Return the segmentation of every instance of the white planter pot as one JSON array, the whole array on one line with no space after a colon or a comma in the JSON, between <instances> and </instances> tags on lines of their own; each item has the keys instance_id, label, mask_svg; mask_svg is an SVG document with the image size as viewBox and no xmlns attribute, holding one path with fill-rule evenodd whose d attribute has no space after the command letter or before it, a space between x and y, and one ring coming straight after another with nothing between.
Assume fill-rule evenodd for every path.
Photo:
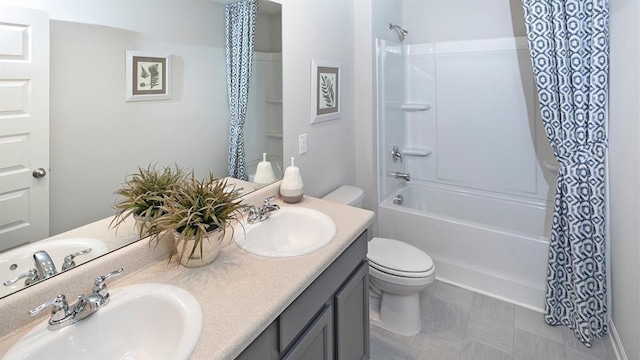
<instances>
[{"instance_id":1,"label":"white planter pot","mask_svg":"<svg viewBox=\"0 0 640 360\"><path fill-rule=\"evenodd\" d=\"M227 230L223 235L222 229L218 229L208 233L203 239L202 246L198 245L194 251L195 240L191 239L184 239L180 233L174 231L174 236L175 236L177 256L181 265L192 268L204 266L213 263L217 258L220 252L221 247L231 238L232 230L228 225Z\"/></svg>"},{"instance_id":2,"label":"white planter pot","mask_svg":"<svg viewBox=\"0 0 640 360\"><path fill-rule=\"evenodd\" d=\"M149 235L149 230L150 224L149 220L145 217L143 217L134 214L133 217L135 221L135 229L142 239L143 238Z\"/></svg>"}]
</instances>

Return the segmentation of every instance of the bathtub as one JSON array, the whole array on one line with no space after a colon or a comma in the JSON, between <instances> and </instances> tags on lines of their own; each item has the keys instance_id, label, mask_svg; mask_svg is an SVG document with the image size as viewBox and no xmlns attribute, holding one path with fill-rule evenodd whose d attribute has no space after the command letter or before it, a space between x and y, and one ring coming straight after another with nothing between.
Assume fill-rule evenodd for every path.
<instances>
[{"instance_id":1,"label":"bathtub","mask_svg":"<svg viewBox=\"0 0 640 360\"><path fill-rule=\"evenodd\" d=\"M382 201L379 208L379 236L400 240L420 248L432 257L436 266L436 275L438 279L539 311L544 307L547 255L549 243L550 212L545 201L519 198L430 184L411 184L399 188ZM395 204L393 199L399 195L403 196L403 205Z\"/></svg>"}]
</instances>

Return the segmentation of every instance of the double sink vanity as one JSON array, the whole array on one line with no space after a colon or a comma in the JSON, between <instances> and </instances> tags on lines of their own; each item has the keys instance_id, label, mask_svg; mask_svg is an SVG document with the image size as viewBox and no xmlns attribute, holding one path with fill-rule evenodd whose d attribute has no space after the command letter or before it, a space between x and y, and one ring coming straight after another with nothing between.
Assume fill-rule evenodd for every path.
<instances>
[{"instance_id":1,"label":"double sink vanity","mask_svg":"<svg viewBox=\"0 0 640 360\"><path fill-rule=\"evenodd\" d=\"M281 209L274 211L270 219L250 224L235 234L238 239L225 245L215 263L199 268L187 268L177 265L177 261L166 262L171 246L161 243L157 246L142 240L36 285L0 300L0 318L4 319L0 332L0 352L2 359L57 358L100 358L148 358L235 359L367 359L369 345L367 239L366 230L375 217L372 212L305 196L299 204L289 205L276 200ZM109 300L105 305L99 301L94 314L76 323L72 320L55 330L46 329L51 310L42 310L35 320L27 313L42 303L56 298L58 294L66 294L71 313L85 311L83 298ZM264 199L278 194L279 182L244 196L243 203L261 207ZM107 285L99 289L96 277L110 273L115 276L101 281ZM125 270L117 276L112 272L120 267ZM77 301L76 294L90 294Z\"/></svg>"}]
</instances>

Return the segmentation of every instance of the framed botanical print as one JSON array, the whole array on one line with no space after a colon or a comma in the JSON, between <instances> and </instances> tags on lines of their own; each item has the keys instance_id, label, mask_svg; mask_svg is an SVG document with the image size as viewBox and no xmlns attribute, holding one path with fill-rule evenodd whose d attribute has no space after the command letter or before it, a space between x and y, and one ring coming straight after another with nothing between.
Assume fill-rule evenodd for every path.
<instances>
[{"instance_id":1,"label":"framed botanical print","mask_svg":"<svg viewBox=\"0 0 640 360\"><path fill-rule=\"evenodd\" d=\"M134 101L163 100L171 98L171 55L159 54L136 51L126 51L126 101Z\"/></svg>"},{"instance_id":2,"label":"framed botanical print","mask_svg":"<svg viewBox=\"0 0 640 360\"><path fill-rule=\"evenodd\" d=\"M341 68L340 64L335 62L319 61L311 60L311 67L311 124L341 118L341 88Z\"/></svg>"}]
</instances>

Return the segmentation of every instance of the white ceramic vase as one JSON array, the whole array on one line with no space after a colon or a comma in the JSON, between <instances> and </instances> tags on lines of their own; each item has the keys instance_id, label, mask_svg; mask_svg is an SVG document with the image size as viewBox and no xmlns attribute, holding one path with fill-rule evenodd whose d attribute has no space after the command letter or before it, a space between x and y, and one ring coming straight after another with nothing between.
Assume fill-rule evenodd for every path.
<instances>
[{"instance_id":1,"label":"white ceramic vase","mask_svg":"<svg viewBox=\"0 0 640 360\"><path fill-rule=\"evenodd\" d=\"M302 200L304 193L304 186L299 168L294 165L294 159L292 156L291 161L291 166L287 167L284 174L280 187L280 195L283 201L290 203L296 203Z\"/></svg>"},{"instance_id":2,"label":"white ceramic vase","mask_svg":"<svg viewBox=\"0 0 640 360\"><path fill-rule=\"evenodd\" d=\"M140 236L142 238L148 235L149 235L150 225L151 225L149 220L147 217L143 217L139 215L134 214L133 217L135 221L135 228L137 232Z\"/></svg>"},{"instance_id":3,"label":"white ceramic vase","mask_svg":"<svg viewBox=\"0 0 640 360\"><path fill-rule=\"evenodd\" d=\"M272 166L270 162L266 160L266 153L263 153L263 160L258 164L254 180L255 183L261 185L267 185L272 183L276 181L276 178Z\"/></svg>"}]
</instances>

